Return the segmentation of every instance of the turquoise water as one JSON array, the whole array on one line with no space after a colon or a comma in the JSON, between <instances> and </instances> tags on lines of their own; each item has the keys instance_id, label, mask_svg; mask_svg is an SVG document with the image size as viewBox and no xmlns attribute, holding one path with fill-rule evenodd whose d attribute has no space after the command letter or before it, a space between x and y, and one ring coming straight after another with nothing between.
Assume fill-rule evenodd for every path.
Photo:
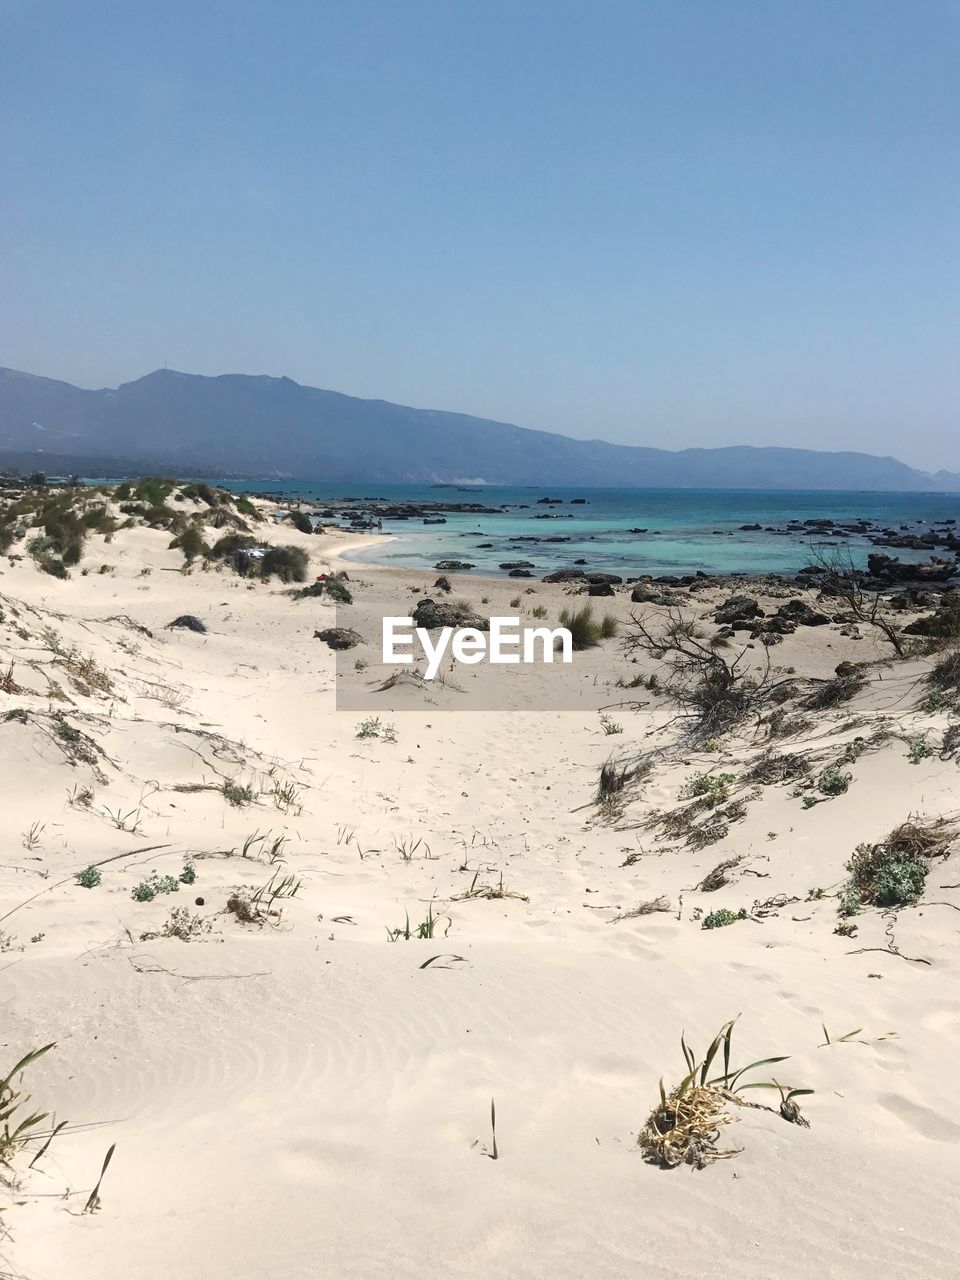
<instances>
[{"instance_id":1,"label":"turquoise water","mask_svg":"<svg viewBox=\"0 0 960 1280\"><path fill-rule=\"evenodd\" d=\"M826 517L843 524L865 519L885 528L919 533L945 519L960 518L960 495L851 492L601 489L581 488L485 487L465 492L458 489L360 483L354 485L280 482L226 486L231 488L303 498L305 505L337 509L338 498L388 502L474 502L505 509L494 515L445 513L447 524L424 526L421 520L384 519L384 532L396 540L387 541L372 533L369 547L351 554L351 558L428 569L442 558L470 561L476 574L498 574L501 561L530 560L537 576L586 558L589 568L629 575L642 574L795 572L809 562L811 545L845 545L859 564L874 547L861 535L840 540L807 532L773 533L767 527L782 528L788 520ZM887 553L909 560L928 560L926 553L890 549ZM532 536L570 538L561 543L511 541ZM543 496L564 499L561 506L538 505ZM759 523L761 531L741 531L739 525ZM585 498L585 504L570 505L572 498ZM477 543L493 544L482 550Z\"/></svg>"}]
</instances>

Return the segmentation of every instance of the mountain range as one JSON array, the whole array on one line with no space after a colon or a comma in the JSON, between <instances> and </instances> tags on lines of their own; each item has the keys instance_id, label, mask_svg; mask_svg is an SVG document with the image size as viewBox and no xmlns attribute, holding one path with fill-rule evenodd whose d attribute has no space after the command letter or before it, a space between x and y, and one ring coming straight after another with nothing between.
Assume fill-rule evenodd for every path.
<instances>
[{"instance_id":1,"label":"mountain range","mask_svg":"<svg viewBox=\"0 0 960 1280\"><path fill-rule=\"evenodd\" d=\"M0 467L110 475L156 472L256 479L553 485L960 492L960 473L918 471L893 458L853 452L825 452L791 448L738 446L673 450L581 440L453 412L419 409L303 386L285 377L240 375L200 376L163 369L112 389L89 390L40 376L0 367Z\"/></svg>"}]
</instances>

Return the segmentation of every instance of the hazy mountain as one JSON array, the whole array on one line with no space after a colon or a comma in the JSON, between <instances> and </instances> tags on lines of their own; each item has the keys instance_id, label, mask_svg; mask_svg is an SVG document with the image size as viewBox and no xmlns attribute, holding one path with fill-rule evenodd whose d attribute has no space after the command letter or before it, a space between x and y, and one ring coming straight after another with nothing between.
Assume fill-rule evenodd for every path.
<instances>
[{"instance_id":1,"label":"hazy mountain","mask_svg":"<svg viewBox=\"0 0 960 1280\"><path fill-rule=\"evenodd\" d=\"M451 412L418 409L302 386L287 378L239 375L207 377L160 370L114 389L86 390L61 382L0 367L0 463L51 470L90 469L93 463L116 470L159 468L185 473L230 476L397 482L484 481L488 483L678 487L960 491L960 474L919 472L890 457L781 448L734 447L675 451L580 440Z\"/></svg>"}]
</instances>

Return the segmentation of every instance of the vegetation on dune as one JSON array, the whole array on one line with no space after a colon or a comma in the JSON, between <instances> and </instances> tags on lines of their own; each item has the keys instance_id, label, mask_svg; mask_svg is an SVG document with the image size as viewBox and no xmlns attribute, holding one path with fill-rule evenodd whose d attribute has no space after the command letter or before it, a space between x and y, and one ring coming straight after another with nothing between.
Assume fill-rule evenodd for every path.
<instances>
[{"instance_id":1,"label":"vegetation on dune","mask_svg":"<svg viewBox=\"0 0 960 1280\"><path fill-rule=\"evenodd\" d=\"M594 617L592 607L588 604L576 610L563 609L559 616L559 625L570 631L573 650L581 651L598 646L601 640L615 636L619 625L617 619L612 614L606 614L599 620Z\"/></svg>"},{"instance_id":2,"label":"vegetation on dune","mask_svg":"<svg viewBox=\"0 0 960 1280\"><path fill-rule=\"evenodd\" d=\"M844 916L856 914L862 906L894 907L915 904L923 894L931 858L945 856L956 833L954 825L943 819L928 822L910 821L902 824L877 844L859 844L847 865L850 876L839 895L839 913Z\"/></svg>"},{"instance_id":3,"label":"vegetation on dune","mask_svg":"<svg viewBox=\"0 0 960 1280\"><path fill-rule=\"evenodd\" d=\"M736 1070L731 1064L732 1036L736 1019L722 1027L699 1061L681 1034L681 1045L687 1073L668 1095L660 1080L660 1100L649 1116L638 1138L640 1148L647 1160L667 1169L687 1163L701 1170L718 1159L730 1158L739 1153L736 1149L721 1151L717 1145L722 1127L731 1122L730 1106L751 1106L773 1111L758 1104L746 1102L741 1095L748 1089L777 1090L780 1100L778 1114L789 1123L807 1125L795 1098L812 1094L813 1090L782 1085L774 1079L745 1081L745 1077L758 1069L787 1061L784 1055L766 1057ZM719 1066L718 1057L722 1059L722 1071Z\"/></svg>"}]
</instances>

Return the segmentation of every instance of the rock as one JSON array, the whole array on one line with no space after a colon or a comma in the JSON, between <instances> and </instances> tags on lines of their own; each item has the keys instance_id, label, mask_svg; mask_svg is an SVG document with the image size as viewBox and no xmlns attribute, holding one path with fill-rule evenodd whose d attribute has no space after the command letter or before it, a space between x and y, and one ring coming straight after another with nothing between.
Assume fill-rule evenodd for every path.
<instances>
[{"instance_id":1,"label":"rock","mask_svg":"<svg viewBox=\"0 0 960 1280\"><path fill-rule=\"evenodd\" d=\"M207 633L207 628L203 622L195 616L191 615L180 615L167 625L167 629L177 628L182 629L187 629L197 633Z\"/></svg>"},{"instance_id":2,"label":"rock","mask_svg":"<svg viewBox=\"0 0 960 1280\"><path fill-rule=\"evenodd\" d=\"M563 583L585 579L587 574L583 571L578 569L561 569L543 577L542 581L546 583Z\"/></svg>"},{"instance_id":3,"label":"rock","mask_svg":"<svg viewBox=\"0 0 960 1280\"><path fill-rule=\"evenodd\" d=\"M591 582L588 587L588 593L591 597L596 596L614 596L615 593L612 585L608 582Z\"/></svg>"},{"instance_id":4,"label":"rock","mask_svg":"<svg viewBox=\"0 0 960 1280\"><path fill-rule=\"evenodd\" d=\"M532 578L533 576L532 572L528 569L522 568L511 569L508 576L512 578Z\"/></svg>"},{"instance_id":5,"label":"rock","mask_svg":"<svg viewBox=\"0 0 960 1280\"><path fill-rule=\"evenodd\" d=\"M943 639L949 639L960 638L960 607L946 607L942 605L933 613L920 618L903 628L904 635L918 635Z\"/></svg>"},{"instance_id":6,"label":"rock","mask_svg":"<svg viewBox=\"0 0 960 1280\"><path fill-rule=\"evenodd\" d=\"M441 560L434 565L434 569L445 571L464 571L472 569L475 566L471 563L458 560Z\"/></svg>"},{"instance_id":7,"label":"rock","mask_svg":"<svg viewBox=\"0 0 960 1280\"><path fill-rule=\"evenodd\" d=\"M354 630L346 628L328 628L321 631L316 631L313 636L323 641L333 650L347 650L362 643L362 637Z\"/></svg>"},{"instance_id":8,"label":"rock","mask_svg":"<svg viewBox=\"0 0 960 1280\"><path fill-rule=\"evenodd\" d=\"M717 607L714 613L714 618L716 622L724 624L732 624L745 621L764 616L764 612L756 599L745 595L738 595L730 597Z\"/></svg>"},{"instance_id":9,"label":"rock","mask_svg":"<svg viewBox=\"0 0 960 1280\"><path fill-rule=\"evenodd\" d=\"M831 619L828 615L816 611L807 603L798 599L791 599L788 603L780 607L777 611L777 617L788 619L797 625L806 626L820 626L829 623Z\"/></svg>"},{"instance_id":10,"label":"rock","mask_svg":"<svg viewBox=\"0 0 960 1280\"><path fill-rule=\"evenodd\" d=\"M502 570L533 569L533 562L523 561L500 562L499 567Z\"/></svg>"},{"instance_id":11,"label":"rock","mask_svg":"<svg viewBox=\"0 0 960 1280\"><path fill-rule=\"evenodd\" d=\"M648 583L638 583L634 588L631 594L631 601L635 603L643 603L662 604L665 602L663 593Z\"/></svg>"},{"instance_id":12,"label":"rock","mask_svg":"<svg viewBox=\"0 0 960 1280\"><path fill-rule=\"evenodd\" d=\"M418 603L413 615L415 626L430 630L445 627L471 627L484 631L489 630L489 623L487 619L477 614L473 610L462 607L452 602L439 602L426 598Z\"/></svg>"},{"instance_id":13,"label":"rock","mask_svg":"<svg viewBox=\"0 0 960 1280\"><path fill-rule=\"evenodd\" d=\"M786 635L793 634L796 630L798 624L790 618L779 615L764 619L754 632L754 636L771 634Z\"/></svg>"},{"instance_id":14,"label":"rock","mask_svg":"<svg viewBox=\"0 0 960 1280\"><path fill-rule=\"evenodd\" d=\"M594 585L601 584L620 585L623 581L621 576L609 573L597 572L586 573L586 579L589 583Z\"/></svg>"}]
</instances>

